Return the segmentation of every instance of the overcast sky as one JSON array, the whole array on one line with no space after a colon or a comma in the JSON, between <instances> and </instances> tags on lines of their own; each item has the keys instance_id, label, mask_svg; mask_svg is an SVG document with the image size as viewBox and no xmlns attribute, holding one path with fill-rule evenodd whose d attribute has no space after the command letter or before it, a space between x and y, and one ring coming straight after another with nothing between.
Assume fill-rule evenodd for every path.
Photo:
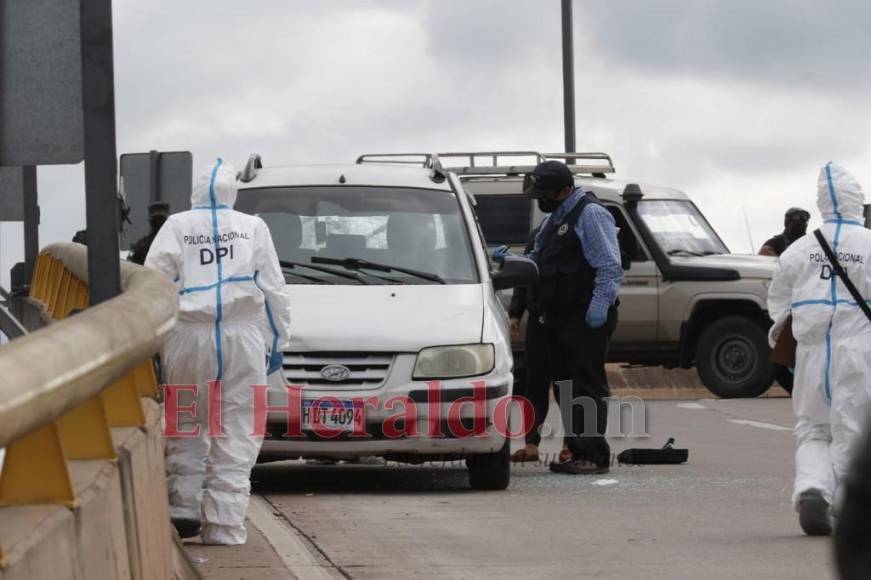
<instances>
[{"instance_id":1,"label":"overcast sky","mask_svg":"<svg viewBox=\"0 0 871 580\"><path fill-rule=\"evenodd\" d=\"M250 152L262 153L265 165L313 162L351 162L360 152L511 149L561 150L563 146L559 0L208 0L127 0L114 2L117 153L157 150L192 150L196 169L218 155L241 167ZM620 177L675 187L691 195L734 252L751 252L742 210L746 211L755 245L782 229L783 210L796 204L814 210L817 172L826 161L835 160L850 169L866 187L871 187L871 64L871 2L802 0L621 0L617 2L575 0L575 58L578 149L610 152ZM40 168L41 244L68 239L84 225L83 168ZM0 256L3 273L20 257L20 225L4 223Z\"/></svg>"}]
</instances>

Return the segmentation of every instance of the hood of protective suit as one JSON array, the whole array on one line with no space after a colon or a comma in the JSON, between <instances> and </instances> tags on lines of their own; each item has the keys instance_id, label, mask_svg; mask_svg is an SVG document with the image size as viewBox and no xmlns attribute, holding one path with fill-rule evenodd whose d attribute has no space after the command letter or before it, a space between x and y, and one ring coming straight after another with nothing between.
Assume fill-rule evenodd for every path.
<instances>
[{"instance_id":1,"label":"hood of protective suit","mask_svg":"<svg viewBox=\"0 0 871 580\"><path fill-rule=\"evenodd\" d=\"M211 207L212 203L218 206L224 205L232 208L236 200L238 189L238 183L236 179L236 172L231 164L219 159L214 162L204 166L195 181L191 198L191 207Z\"/></svg>"},{"instance_id":2,"label":"hood of protective suit","mask_svg":"<svg viewBox=\"0 0 871 580\"><path fill-rule=\"evenodd\" d=\"M832 162L828 162L821 170L818 181L818 207L824 219L840 219L864 222L864 195L860 185L852 175L842 167Z\"/></svg>"}]
</instances>

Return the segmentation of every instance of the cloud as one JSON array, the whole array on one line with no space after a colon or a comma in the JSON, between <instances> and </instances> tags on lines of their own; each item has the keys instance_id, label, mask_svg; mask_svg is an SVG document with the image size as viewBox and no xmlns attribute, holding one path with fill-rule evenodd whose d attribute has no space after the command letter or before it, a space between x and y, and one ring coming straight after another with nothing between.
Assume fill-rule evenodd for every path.
<instances>
[{"instance_id":1,"label":"cloud","mask_svg":"<svg viewBox=\"0 0 871 580\"><path fill-rule=\"evenodd\" d=\"M841 0L824 4L810 0L734 0L715 2L698 2L690 0L627 0L607 4L586 0L576 7L576 24L593 49L591 56L617 66L629 67L645 75L690 75L703 78L720 77L724 79L790 86L794 90L810 90L820 93L833 93L868 83L866 55L871 47L871 3Z\"/></svg>"},{"instance_id":2,"label":"cloud","mask_svg":"<svg viewBox=\"0 0 871 580\"><path fill-rule=\"evenodd\" d=\"M240 166L251 152L261 152L267 165L313 162L350 162L362 152L506 149L561 150L563 137L559 2L534 0L260 0L256 3L154 0L114 3L117 153L158 150L192 150L197 166L220 154ZM813 206L817 170L830 158L855 171L861 183L871 184L871 105L867 104L871 34L871 4L858 0L821 4L807 0L736 0L704 2L681 0L598 2L575 0L575 46L578 147L612 153L620 176L679 188L691 194L734 250L751 251L741 210L746 209L756 244L781 229L783 211L791 205ZM44 242L70 238L84 223L83 173L80 166L39 169ZM16 249L3 233L4 266Z\"/></svg>"}]
</instances>

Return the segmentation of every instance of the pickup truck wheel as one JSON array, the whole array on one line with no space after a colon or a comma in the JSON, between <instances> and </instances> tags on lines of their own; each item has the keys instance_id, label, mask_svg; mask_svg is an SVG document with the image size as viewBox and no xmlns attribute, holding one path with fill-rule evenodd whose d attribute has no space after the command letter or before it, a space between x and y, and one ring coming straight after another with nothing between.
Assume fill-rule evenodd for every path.
<instances>
[{"instance_id":1,"label":"pickup truck wheel","mask_svg":"<svg viewBox=\"0 0 871 580\"><path fill-rule=\"evenodd\" d=\"M466 458L466 462L471 488L477 490L503 490L508 487L510 480L510 440L506 438L503 447L498 451L493 453L472 455Z\"/></svg>"},{"instance_id":2,"label":"pickup truck wheel","mask_svg":"<svg viewBox=\"0 0 871 580\"><path fill-rule=\"evenodd\" d=\"M730 316L716 321L705 329L699 338L696 353L696 363L701 380L711 392L722 398L755 397L765 392L773 382L772 367L768 360L769 349L765 330L751 319L740 316Z\"/></svg>"}]
</instances>

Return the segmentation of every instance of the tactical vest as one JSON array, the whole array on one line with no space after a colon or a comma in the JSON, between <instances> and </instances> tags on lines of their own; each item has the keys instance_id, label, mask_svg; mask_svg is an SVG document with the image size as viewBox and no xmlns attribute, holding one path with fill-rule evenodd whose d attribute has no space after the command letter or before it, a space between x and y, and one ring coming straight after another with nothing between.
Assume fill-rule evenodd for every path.
<instances>
[{"instance_id":1,"label":"tactical vest","mask_svg":"<svg viewBox=\"0 0 871 580\"><path fill-rule=\"evenodd\" d=\"M539 270L539 278L537 299L545 309L562 308L579 308L585 311L592 299L596 271L589 263L585 257L581 241L577 235L575 227L583 210L591 204L602 205L593 193L586 193L558 225L551 218L541 232L539 248L536 259Z\"/></svg>"}]
</instances>

